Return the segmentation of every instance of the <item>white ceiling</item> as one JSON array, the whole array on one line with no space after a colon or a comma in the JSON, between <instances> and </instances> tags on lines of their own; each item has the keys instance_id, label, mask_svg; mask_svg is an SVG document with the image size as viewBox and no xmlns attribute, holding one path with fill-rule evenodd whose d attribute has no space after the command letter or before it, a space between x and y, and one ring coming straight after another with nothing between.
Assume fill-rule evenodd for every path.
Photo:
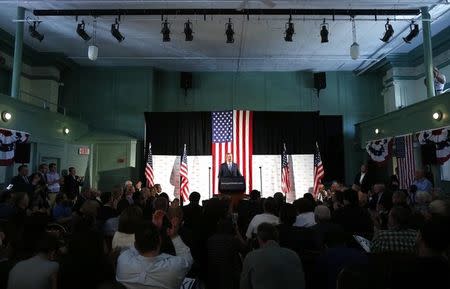
<instances>
[{"instance_id":1,"label":"white ceiling","mask_svg":"<svg viewBox=\"0 0 450 289\"><path fill-rule=\"evenodd\" d=\"M204 22L203 15L188 17L193 24L194 42L184 42L183 25L187 18L183 16L169 16L172 42L162 43L161 18L152 16L123 16L120 30L126 39L120 44L110 35L110 27L115 17L108 16L97 18L96 44L99 48L99 59L95 62L87 60L87 46L92 42L86 43L75 33L76 22L74 17L41 17L40 32L44 33L45 39L40 44L25 32L25 43L39 51L63 53L81 65L114 66L152 66L163 69L186 71L295 71L299 70L328 71L361 69L391 53L408 52L422 42L420 36L410 45L404 44L401 38L408 32L409 19L405 18L392 22L396 37L387 45L379 40L383 35L385 21L380 19L376 22L372 19L357 17L357 40L361 49L361 58L355 61L350 58L349 50L352 40L350 20L341 18L335 22L328 18L330 43L321 44L319 35L320 25L323 20L318 17L293 16L296 32L293 43L283 41L284 29L288 17L268 16L251 16L249 20L241 16L232 17L235 33L235 44L225 44L225 25L229 18L223 16L207 17ZM243 1L205 1L201 0L173 1L133 1L129 0L97 1L6 1L0 0L0 27L14 35L15 28L16 8L18 3L28 9L27 16L32 16L32 9L76 9L99 8L105 9L122 8L238 8ZM296 1L275 1L275 8L303 8L336 9L349 8L386 9L417 8L425 5L432 6L443 1L419 0L402 0L392 1L378 0L344 1L316 0L298 0ZM450 25L450 5L438 5L432 10L433 24L433 35ZM248 1L249 8L266 8L261 1ZM85 20L88 33L92 34L93 19L87 16Z\"/></svg>"}]
</instances>

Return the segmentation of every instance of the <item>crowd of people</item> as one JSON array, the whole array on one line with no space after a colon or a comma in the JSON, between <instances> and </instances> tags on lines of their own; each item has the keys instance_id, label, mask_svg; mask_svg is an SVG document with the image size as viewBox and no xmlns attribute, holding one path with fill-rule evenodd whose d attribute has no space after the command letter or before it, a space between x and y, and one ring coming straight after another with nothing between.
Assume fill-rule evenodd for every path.
<instances>
[{"instance_id":1,"label":"crowd of people","mask_svg":"<svg viewBox=\"0 0 450 289\"><path fill-rule=\"evenodd\" d=\"M336 182L324 187L318 197L307 193L291 204L286 202L284 193L275 192L272 197L262 198L259 191L253 189L247 197L222 195L200 202L200 193L192 192L186 205L176 198L172 199L158 185L148 188L137 182L127 181L109 191L102 192L83 186L83 178L77 176L75 168L69 168L67 176L59 177L55 164L41 164L36 173L29 175L28 166L21 165L8 190L2 192L0 198L0 288L20 289L35 288L209 288L213 289L330 288L344 289L361 288L450 288L449 246L450 242L450 202L434 194L422 171L417 171L415 184L408 190L400 190L394 177L385 182L371 182L366 165L362 167L352 187Z\"/></svg>"}]
</instances>

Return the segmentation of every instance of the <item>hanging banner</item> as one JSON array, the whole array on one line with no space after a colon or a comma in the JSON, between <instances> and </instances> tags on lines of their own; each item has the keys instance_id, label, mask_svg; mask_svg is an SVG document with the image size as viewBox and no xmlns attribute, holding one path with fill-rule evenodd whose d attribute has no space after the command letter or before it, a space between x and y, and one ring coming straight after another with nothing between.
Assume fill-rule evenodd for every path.
<instances>
[{"instance_id":1,"label":"hanging banner","mask_svg":"<svg viewBox=\"0 0 450 289\"><path fill-rule=\"evenodd\" d=\"M380 163L384 162L391 156L392 148L392 138L386 138L384 139L376 140L368 142L366 146L366 150L369 155L373 161Z\"/></svg>"},{"instance_id":2,"label":"hanging banner","mask_svg":"<svg viewBox=\"0 0 450 289\"><path fill-rule=\"evenodd\" d=\"M0 166L7 166L11 165L14 161L15 149L15 145L18 143L24 143L28 141L30 136L28 133L24 132L0 128Z\"/></svg>"},{"instance_id":3,"label":"hanging banner","mask_svg":"<svg viewBox=\"0 0 450 289\"><path fill-rule=\"evenodd\" d=\"M418 141L422 145L432 143L436 144L436 154L437 160L441 165L450 159L450 138L449 131L450 127L446 127L439 129L422 131L417 134Z\"/></svg>"}]
</instances>

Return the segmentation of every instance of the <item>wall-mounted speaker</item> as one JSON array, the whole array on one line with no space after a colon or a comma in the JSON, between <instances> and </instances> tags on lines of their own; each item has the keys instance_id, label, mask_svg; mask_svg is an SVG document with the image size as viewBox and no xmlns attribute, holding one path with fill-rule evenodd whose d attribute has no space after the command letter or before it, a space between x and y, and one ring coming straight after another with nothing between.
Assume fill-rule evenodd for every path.
<instances>
[{"instance_id":1,"label":"wall-mounted speaker","mask_svg":"<svg viewBox=\"0 0 450 289\"><path fill-rule=\"evenodd\" d=\"M321 90L326 88L326 74L325 72L322 72L318 73L314 73L314 88L318 90Z\"/></svg>"},{"instance_id":2,"label":"wall-mounted speaker","mask_svg":"<svg viewBox=\"0 0 450 289\"><path fill-rule=\"evenodd\" d=\"M17 143L15 149L15 154L14 159L15 163L30 163L31 145L30 143Z\"/></svg>"}]
</instances>

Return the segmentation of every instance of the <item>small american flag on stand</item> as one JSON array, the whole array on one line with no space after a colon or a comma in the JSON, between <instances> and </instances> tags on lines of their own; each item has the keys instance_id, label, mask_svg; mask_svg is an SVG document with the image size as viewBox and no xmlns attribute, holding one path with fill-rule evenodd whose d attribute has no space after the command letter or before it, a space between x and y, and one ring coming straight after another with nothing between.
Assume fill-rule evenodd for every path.
<instances>
[{"instance_id":1,"label":"small american flag on stand","mask_svg":"<svg viewBox=\"0 0 450 289\"><path fill-rule=\"evenodd\" d=\"M316 151L314 157L314 177L313 196L316 198L318 194L319 190L319 186L321 185L321 181L324 176L324 170L320 154L320 150L316 141Z\"/></svg>"},{"instance_id":2,"label":"small american flag on stand","mask_svg":"<svg viewBox=\"0 0 450 289\"><path fill-rule=\"evenodd\" d=\"M180 166L180 197L183 201L187 201L189 197L189 185L188 174L187 153L186 144L184 144L183 154L182 154Z\"/></svg>"},{"instance_id":3,"label":"small american flag on stand","mask_svg":"<svg viewBox=\"0 0 450 289\"><path fill-rule=\"evenodd\" d=\"M399 184L400 189L408 189L414 180L415 170L415 164L413 148L413 135L407 135L405 136L400 136L395 138L395 151L397 163L398 172Z\"/></svg>"},{"instance_id":4,"label":"small american flag on stand","mask_svg":"<svg viewBox=\"0 0 450 289\"><path fill-rule=\"evenodd\" d=\"M283 147L283 149L281 159L281 188L283 193L289 193L291 189L290 184L290 176L288 159L286 151L286 146L284 142Z\"/></svg>"},{"instance_id":5,"label":"small american flag on stand","mask_svg":"<svg viewBox=\"0 0 450 289\"><path fill-rule=\"evenodd\" d=\"M151 143L149 143L147 160L145 170L145 175L147 183L147 187L151 187L154 186L154 180L153 163L151 145Z\"/></svg>"}]
</instances>

